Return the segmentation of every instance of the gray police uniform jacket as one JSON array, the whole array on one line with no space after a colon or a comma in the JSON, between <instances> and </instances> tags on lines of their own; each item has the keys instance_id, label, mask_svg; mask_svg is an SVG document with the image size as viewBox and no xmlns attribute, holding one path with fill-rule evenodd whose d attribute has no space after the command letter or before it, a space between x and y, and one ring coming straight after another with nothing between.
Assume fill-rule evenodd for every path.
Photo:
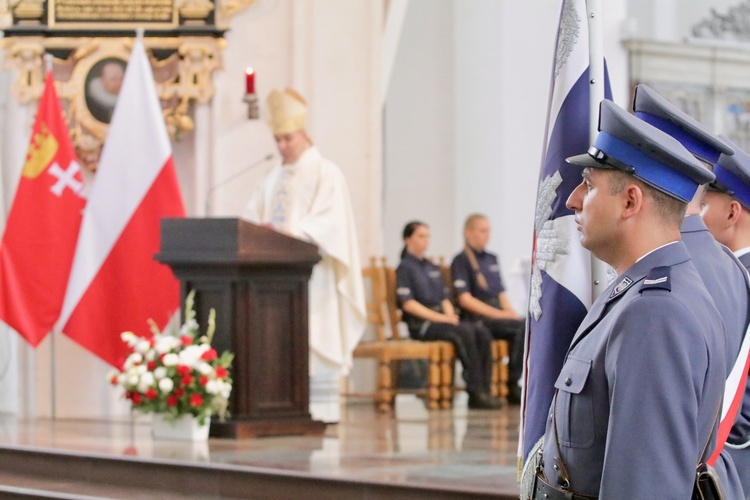
<instances>
[{"instance_id":1,"label":"gray police uniform jacket","mask_svg":"<svg viewBox=\"0 0 750 500\"><path fill-rule=\"evenodd\" d=\"M747 382L745 393L741 407L730 434L725 450L730 455L734 462L744 491L744 498L750 499L750 377ZM740 262L744 265L746 269L750 272L750 252L739 257Z\"/></svg>"},{"instance_id":2,"label":"gray police uniform jacket","mask_svg":"<svg viewBox=\"0 0 750 500\"><path fill-rule=\"evenodd\" d=\"M748 316L748 290L747 275L740 260L726 247L715 241L699 214L685 217L681 231L681 237L707 290L712 297L725 323L727 336L727 355L726 366L728 375L734 364L747 328ZM722 481L726 498L745 498L750 486L750 477L742 478L750 475L750 459L743 455L750 455L750 450L732 452L731 447L725 447L715 465L718 474ZM750 439L750 402L746 393L744 404L735 421L729 440L736 443ZM728 465L727 460L736 462ZM732 473L735 468L739 475ZM727 458L728 453L733 459Z\"/></svg>"},{"instance_id":3,"label":"gray police uniform jacket","mask_svg":"<svg viewBox=\"0 0 750 500\"><path fill-rule=\"evenodd\" d=\"M748 323L748 300L749 290L742 264L728 248L716 242L699 215L690 215L685 218L681 230L681 237L706 288L713 299L725 323L727 330L727 376L737 357Z\"/></svg>"},{"instance_id":4,"label":"gray police uniform jacket","mask_svg":"<svg viewBox=\"0 0 750 500\"><path fill-rule=\"evenodd\" d=\"M709 451L715 440L715 420L721 399L725 377L725 338L724 325L682 242L675 242L646 255L617 278L595 302L576 333L555 386L558 390L548 418L543 447L544 472L550 484L559 484L555 457L561 455L574 492L609 499L641 498L690 499L698 459L710 435ZM559 442L555 438L555 426Z\"/></svg>"}]
</instances>

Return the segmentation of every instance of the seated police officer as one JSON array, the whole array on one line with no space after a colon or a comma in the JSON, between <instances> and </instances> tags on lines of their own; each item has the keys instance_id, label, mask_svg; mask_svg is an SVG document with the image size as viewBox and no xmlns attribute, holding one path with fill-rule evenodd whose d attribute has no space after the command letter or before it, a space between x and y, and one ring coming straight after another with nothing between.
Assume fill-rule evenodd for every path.
<instances>
[{"instance_id":1,"label":"seated police officer","mask_svg":"<svg viewBox=\"0 0 750 500\"><path fill-rule=\"evenodd\" d=\"M494 338L508 341L510 354L508 392L508 402L519 404L521 397L521 389L518 383L522 374L525 322L513 309L504 287L497 256L485 250L490 238L490 224L488 218L481 214L472 214L466 220L464 228L465 249L452 260L451 273L456 298L461 310L461 319L477 322L489 329Z\"/></svg>"},{"instance_id":2,"label":"seated police officer","mask_svg":"<svg viewBox=\"0 0 750 500\"><path fill-rule=\"evenodd\" d=\"M583 182L572 192L565 206L574 211L582 245L616 270L618 276L594 303L573 338L558 380L544 437L542 464L535 486L535 498L669 499L691 498L697 465L705 459L704 450L713 448L725 376L725 338L723 322L679 235L686 206L699 185L712 180L713 175L673 138L626 112L606 99L600 105L599 134L588 153L567 160L582 167Z\"/></svg>"},{"instance_id":3,"label":"seated police officer","mask_svg":"<svg viewBox=\"0 0 750 500\"><path fill-rule=\"evenodd\" d=\"M423 257L428 248L430 235L428 226L421 222L415 221L407 224L403 230L404 248L401 255L401 261L396 271L397 283L397 294L411 338L424 341L448 341L454 344L457 356L462 365L464 378L469 396L469 407L476 409L491 409L501 407L501 402L489 393L491 377L491 334L485 329L472 324L460 321L447 297L447 291L439 267Z\"/></svg>"}]
</instances>

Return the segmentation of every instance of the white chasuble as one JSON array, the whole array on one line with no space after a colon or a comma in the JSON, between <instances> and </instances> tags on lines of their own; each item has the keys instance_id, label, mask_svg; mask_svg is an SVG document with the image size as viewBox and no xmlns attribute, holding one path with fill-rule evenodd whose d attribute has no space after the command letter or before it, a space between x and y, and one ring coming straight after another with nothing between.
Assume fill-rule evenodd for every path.
<instances>
[{"instance_id":1,"label":"white chasuble","mask_svg":"<svg viewBox=\"0 0 750 500\"><path fill-rule=\"evenodd\" d=\"M276 229L317 245L323 260L314 266L309 285L309 326L310 372L314 377L318 368L335 368L340 375L347 375L352 365L352 354L366 327L366 316L364 291L356 232L348 188L343 174L335 164L321 156L315 146L306 150L296 163L288 165L277 164L268 171L246 208L242 218L258 224L270 224Z\"/></svg>"}]
</instances>

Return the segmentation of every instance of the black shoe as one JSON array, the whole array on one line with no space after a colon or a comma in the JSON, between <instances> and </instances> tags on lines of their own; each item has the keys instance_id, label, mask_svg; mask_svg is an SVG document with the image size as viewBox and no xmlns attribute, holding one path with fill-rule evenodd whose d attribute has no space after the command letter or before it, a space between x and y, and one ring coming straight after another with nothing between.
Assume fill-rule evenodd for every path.
<instances>
[{"instance_id":1,"label":"black shoe","mask_svg":"<svg viewBox=\"0 0 750 500\"><path fill-rule=\"evenodd\" d=\"M501 407L502 403L485 392L469 392L469 396L468 407L471 409L497 409Z\"/></svg>"},{"instance_id":2,"label":"black shoe","mask_svg":"<svg viewBox=\"0 0 750 500\"><path fill-rule=\"evenodd\" d=\"M514 405L520 405L522 398L522 391L516 382L511 382L508 386L508 393L507 400L509 404Z\"/></svg>"}]
</instances>

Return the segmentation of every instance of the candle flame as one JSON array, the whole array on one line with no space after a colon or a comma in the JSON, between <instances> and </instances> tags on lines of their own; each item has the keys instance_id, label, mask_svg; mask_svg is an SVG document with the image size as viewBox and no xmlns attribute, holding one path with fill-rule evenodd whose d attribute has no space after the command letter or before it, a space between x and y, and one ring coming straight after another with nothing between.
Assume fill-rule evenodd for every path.
<instances>
[{"instance_id":1,"label":"candle flame","mask_svg":"<svg viewBox=\"0 0 750 500\"><path fill-rule=\"evenodd\" d=\"M246 73L249 74L253 74L254 72L253 68L252 67L248 67L246 70Z\"/></svg>"}]
</instances>

